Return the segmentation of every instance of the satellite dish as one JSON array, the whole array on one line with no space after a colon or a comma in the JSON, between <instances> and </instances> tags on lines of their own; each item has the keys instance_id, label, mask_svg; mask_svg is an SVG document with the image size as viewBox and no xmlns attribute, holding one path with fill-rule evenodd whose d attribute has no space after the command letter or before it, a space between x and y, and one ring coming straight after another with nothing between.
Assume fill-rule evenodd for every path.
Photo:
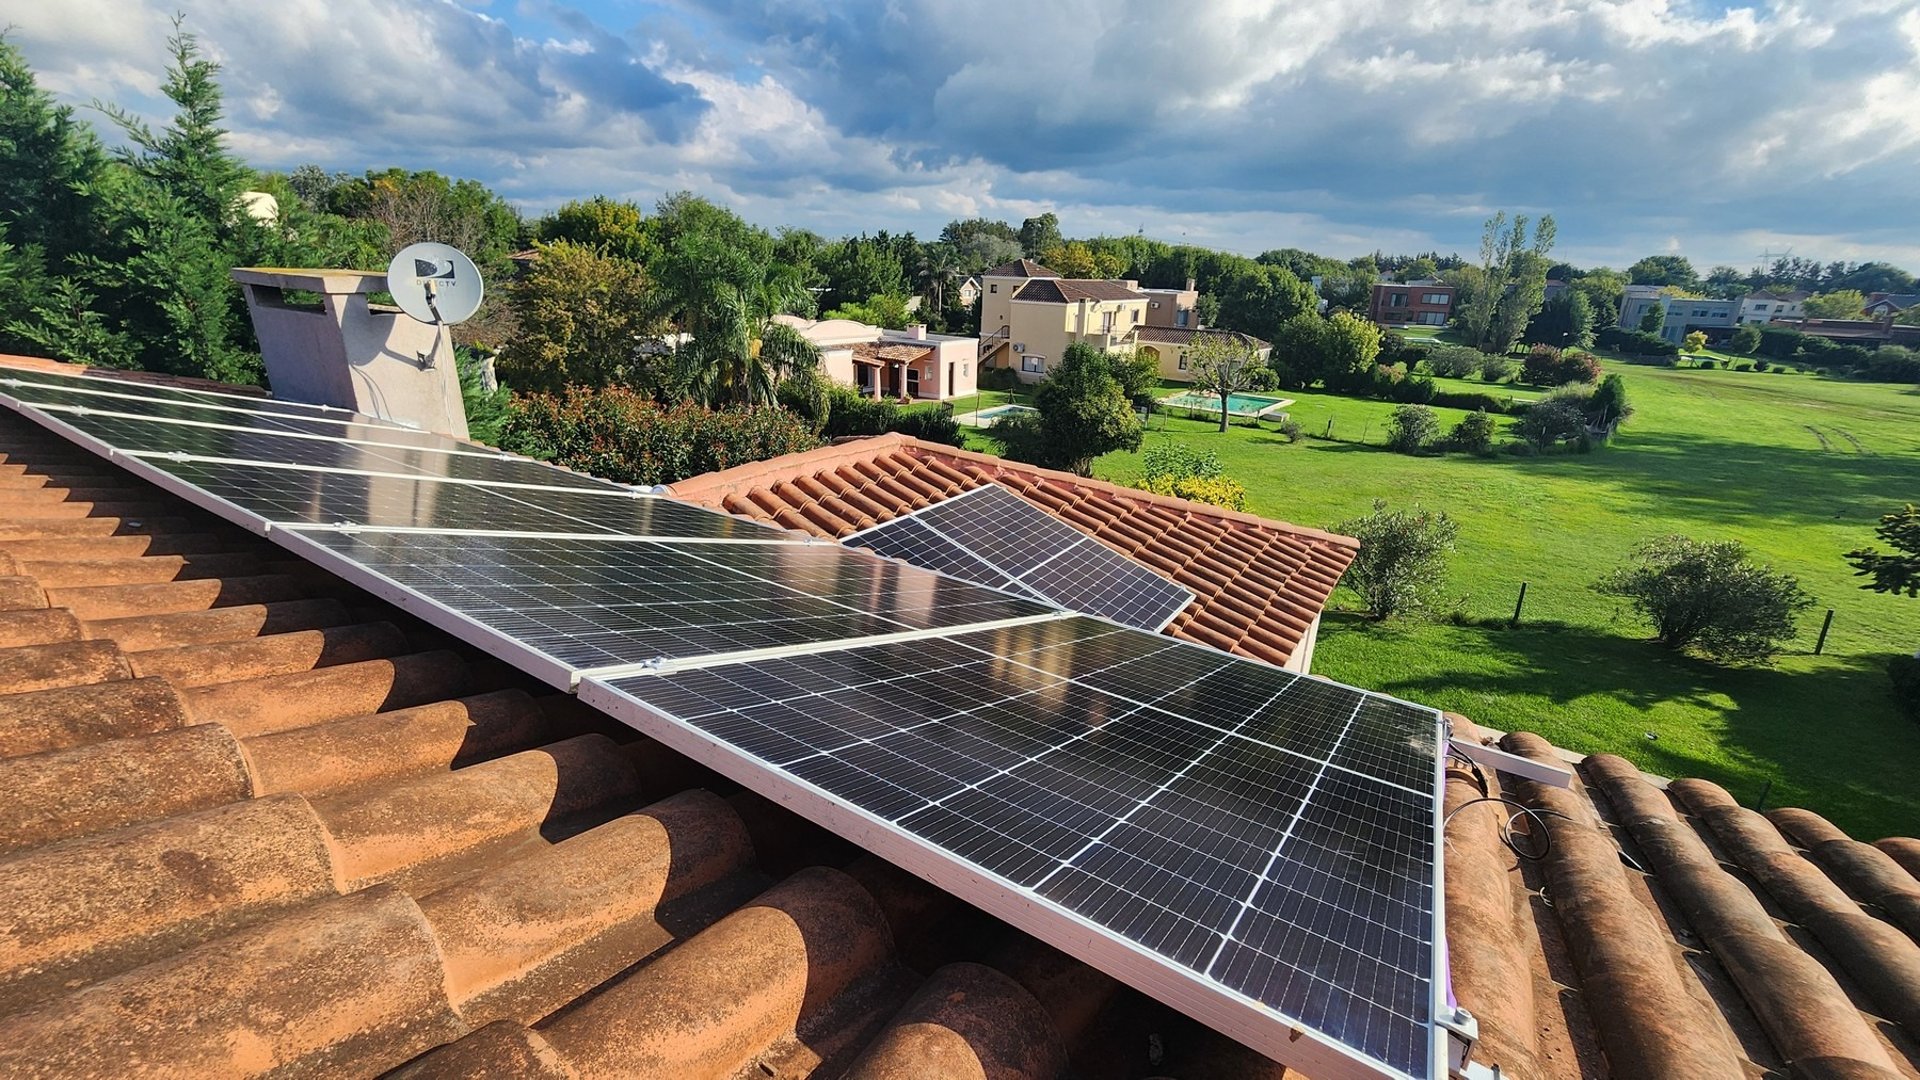
<instances>
[{"instance_id":1,"label":"satellite dish","mask_svg":"<svg viewBox=\"0 0 1920 1080\"><path fill-rule=\"evenodd\" d=\"M417 321L437 325L453 325L463 322L476 312L484 296L484 286L475 264L462 252L445 244L424 242L409 245L394 256L387 270L388 290L402 310Z\"/></svg>"}]
</instances>

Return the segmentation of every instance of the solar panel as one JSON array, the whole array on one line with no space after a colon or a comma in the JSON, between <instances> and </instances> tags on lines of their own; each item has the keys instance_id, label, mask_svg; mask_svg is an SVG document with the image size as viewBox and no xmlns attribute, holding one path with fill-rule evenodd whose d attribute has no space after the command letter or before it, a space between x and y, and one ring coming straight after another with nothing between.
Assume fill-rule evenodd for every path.
<instances>
[{"instance_id":1,"label":"solar panel","mask_svg":"<svg viewBox=\"0 0 1920 1080\"><path fill-rule=\"evenodd\" d=\"M303 532L313 545L536 654L551 680L563 686L584 670L651 663L660 659L761 650L1052 614L1050 608L826 544L710 544L585 537L442 535L435 533Z\"/></svg>"},{"instance_id":2,"label":"solar panel","mask_svg":"<svg viewBox=\"0 0 1920 1080\"><path fill-rule=\"evenodd\" d=\"M981 584L1012 588L1067 608L1149 630L1160 631L1194 599L1193 593L1128 559L1052 515L996 485L990 483L847 537L847 543Z\"/></svg>"},{"instance_id":3,"label":"solar panel","mask_svg":"<svg viewBox=\"0 0 1920 1080\"><path fill-rule=\"evenodd\" d=\"M965 581L627 489L522 479L570 474L360 417L201 392L134 394L99 379L0 381L0 401L551 681L713 767L1215 1027L1315 1076L1435 1077L1442 1069L1439 761L1445 724L1436 712L1114 623L1166 621L1171 586L998 487L939 504L875 531L910 560L940 561ZM1089 607L1111 596L1125 594L1091 618L1066 616L1049 602L1070 594Z\"/></svg>"},{"instance_id":4,"label":"solar panel","mask_svg":"<svg viewBox=\"0 0 1920 1080\"><path fill-rule=\"evenodd\" d=\"M1214 1006L1267 1020L1269 1034L1304 1026L1383 1075L1432 1076L1437 924L1437 773L1442 721L1436 712L1176 641L1080 617L914 640L643 674L588 678L582 697L749 785L873 846L877 829L889 838L878 850L1047 939L1074 948L1095 929L1112 966L1169 1001L1203 992Z\"/></svg>"}]
</instances>

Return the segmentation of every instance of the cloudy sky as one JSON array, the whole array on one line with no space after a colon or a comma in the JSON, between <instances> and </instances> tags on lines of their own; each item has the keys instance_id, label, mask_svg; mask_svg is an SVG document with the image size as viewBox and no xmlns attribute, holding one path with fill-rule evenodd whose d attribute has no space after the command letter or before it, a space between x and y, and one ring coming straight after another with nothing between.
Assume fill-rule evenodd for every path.
<instances>
[{"instance_id":1,"label":"cloudy sky","mask_svg":"<svg viewBox=\"0 0 1920 1080\"><path fill-rule=\"evenodd\" d=\"M1920 265L1920 0L1810 0L1734 6L1685 0L1097 0L769 0L587 0L0 0L0 17L48 87L75 104L107 99L155 115L169 15L177 9L222 64L235 145L257 166L428 167L484 180L531 213L595 192L647 202L683 187L727 203L761 224L800 224L830 235L884 227L929 235L954 216L1058 213L1069 236L1132 231L1248 252L1291 245L1337 255L1436 248L1472 253L1482 220L1496 209L1557 216L1563 258L1623 266L1644 254L1670 252L1746 267L1763 251Z\"/></svg>"}]
</instances>

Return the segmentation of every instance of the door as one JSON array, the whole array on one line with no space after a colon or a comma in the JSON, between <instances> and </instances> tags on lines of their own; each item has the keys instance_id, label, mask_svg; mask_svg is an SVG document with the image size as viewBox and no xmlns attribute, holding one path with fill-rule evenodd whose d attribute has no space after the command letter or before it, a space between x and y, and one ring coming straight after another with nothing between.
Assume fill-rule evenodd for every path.
<instances>
[{"instance_id":1,"label":"door","mask_svg":"<svg viewBox=\"0 0 1920 1080\"><path fill-rule=\"evenodd\" d=\"M920 370L916 367L906 367L905 374L906 397L918 397L920 393Z\"/></svg>"},{"instance_id":2,"label":"door","mask_svg":"<svg viewBox=\"0 0 1920 1080\"><path fill-rule=\"evenodd\" d=\"M947 373L948 375L946 396L950 398L957 395L957 362L949 362L947 366Z\"/></svg>"}]
</instances>

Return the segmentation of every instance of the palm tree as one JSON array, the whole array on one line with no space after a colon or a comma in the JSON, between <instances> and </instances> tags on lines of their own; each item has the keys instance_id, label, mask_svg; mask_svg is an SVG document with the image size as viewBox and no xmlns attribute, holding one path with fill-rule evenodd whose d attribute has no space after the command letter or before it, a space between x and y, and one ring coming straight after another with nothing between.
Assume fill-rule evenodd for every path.
<instances>
[{"instance_id":1,"label":"palm tree","mask_svg":"<svg viewBox=\"0 0 1920 1080\"><path fill-rule=\"evenodd\" d=\"M931 296L936 312L944 311L945 288L961 275L961 265L957 249L951 244L937 242L923 246L919 265L916 269L916 277L923 285L925 292Z\"/></svg>"},{"instance_id":2,"label":"palm tree","mask_svg":"<svg viewBox=\"0 0 1920 1080\"><path fill-rule=\"evenodd\" d=\"M778 264L768 267L744 287L729 283L715 283L689 326L689 339L675 351L685 385L694 399L708 406L771 403L779 380L816 367L819 361L819 351L793 328L773 321L775 315L808 310L813 302L797 269Z\"/></svg>"}]
</instances>

